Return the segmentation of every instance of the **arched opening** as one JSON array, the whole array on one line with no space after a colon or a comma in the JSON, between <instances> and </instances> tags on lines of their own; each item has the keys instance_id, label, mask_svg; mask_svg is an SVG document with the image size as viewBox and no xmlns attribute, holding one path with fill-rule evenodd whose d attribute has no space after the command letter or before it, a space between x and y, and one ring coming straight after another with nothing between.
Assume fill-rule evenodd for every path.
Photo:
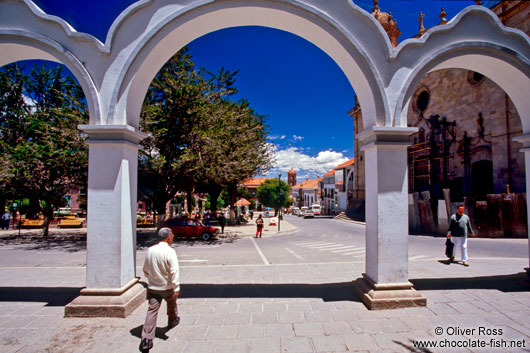
<instances>
[{"instance_id":1,"label":"arched opening","mask_svg":"<svg viewBox=\"0 0 530 353\"><path fill-rule=\"evenodd\" d=\"M283 175L293 167L300 172L305 163L309 164L302 175L311 179L311 190L305 185L307 194L303 196L306 206L321 202L321 198L317 198L318 176L331 170L351 158L351 150L346 150L352 145L351 122L346 113L354 98L354 93L339 68L327 55L310 43L287 32L258 26L247 26L215 31L188 44L187 52L198 69L203 62L207 71L216 72L222 67L226 67L230 70L241 70L236 77L235 87L239 89L239 81L246 90L234 96L236 100L240 98L249 99L251 105L258 107L257 113L269 116L267 123L272 129L269 143L274 146L277 164L267 175L253 175L248 177L269 178L277 176L279 171ZM334 179L333 188L340 182L339 189L342 194L334 203L340 204L342 209L346 210L347 198L346 186L353 189L353 173L349 172L347 179L345 175ZM203 214L204 210L189 210L183 204L189 205L191 201L180 200L179 209L186 209L186 214ZM227 44L228 49L217 43L230 41L237 44ZM318 124L304 124L305 120L318 121ZM245 158L245 153L241 152L236 158ZM140 176L139 188L145 189ZM266 56L265 60L261 61L261 56ZM310 76L305 74L314 70ZM306 152L311 147L313 152ZM319 68L311 67L318 64ZM141 126L147 126L141 121ZM189 192L183 189L179 192ZM210 195L210 200L216 195Z\"/></svg>"},{"instance_id":2,"label":"arched opening","mask_svg":"<svg viewBox=\"0 0 530 353\"><path fill-rule=\"evenodd\" d=\"M117 110L115 123L127 121L130 126L137 126L141 103L149 84L157 71L172 55L189 42L206 34L220 29L247 25L262 26L286 31L305 39L312 43L329 55L341 69L354 89L364 109L365 126L382 125L386 118L385 108L386 104L379 88L373 86L378 79L372 69L366 65L361 47L354 47L348 43L338 29L330 28L323 18L308 20L307 9L287 7L276 4L269 6L227 6L223 4L205 6L197 13L171 18L161 23L159 28L135 48L136 54L131 62L124 69L123 83L118 89L118 107L127 107L127 118Z\"/></svg>"},{"instance_id":3,"label":"arched opening","mask_svg":"<svg viewBox=\"0 0 530 353\"><path fill-rule=\"evenodd\" d=\"M22 34L18 33L15 35L8 34L0 38L0 49L2 53L0 56L0 66L4 66L11 63L28 60L39 60L50 61L64 65L75 78L81 87L85 96L91 122L95 124L101 122L101 115L99 101L94 83L91 76L78 58L68 51L64 51L60 44L44 36L36 36L29 34Z\"/></svg>"},{"instance_id":4,"label":"arched opening","mask_svg":"<svg viewBox=\"0 0 530 353\"><path fill-rule=\"evenodd\" d=\"M431 96L430 104L422 111L416 108L417 104L413 103L407 110L407 125L419 127L420 131L412 136L408 154L410 206L409 228L412 233L433 233L444 234L447 230L447 220L454 211L457 203L464 203L479 237L495 237L504 236L506 224L517 224L517 231L510 231L510 236L527 237L527 229L519 214L505 212L505 217L513 217L509 221L501 222L503 205L509 208L518 208L526 190L524 154L520 153L521 145L513 140L524 133L526 123L525 115L519 115L526 103L519 102L517 107L518 92L530 81L521 73L518 81L508 85L506 81L499 78L496 68L491 66L494 62L505 67L508 75L518 68L489 54L482 57L478 55L455 57L435 65L418 82L411 99L416 99L427 87ZM474 68L471 64L470 57L476 64Z\"/></svg>"}]
</instances>

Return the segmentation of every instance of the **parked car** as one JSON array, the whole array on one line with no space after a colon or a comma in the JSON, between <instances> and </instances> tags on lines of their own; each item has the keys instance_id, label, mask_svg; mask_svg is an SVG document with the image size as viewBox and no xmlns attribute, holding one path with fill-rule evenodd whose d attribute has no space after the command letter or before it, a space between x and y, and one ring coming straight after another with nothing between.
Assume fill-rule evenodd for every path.
<instances>
[{"instance_id":1,"label":"parked car","mask_svg":"<svg viewBox=\"0 0 530 353\"><path fill-rule=\"evenodd\" d=\"M171 229L175 237L200 237L201 239L206 241L211 239L219 234L220 230L217 228L203 225L201 222L193 219L185 218L169 218L163 222L162 227L167 227Z\"/></svg>"},{"instance_id":2,"label":"parked car","mask_svg":"<svg viewBox=\"0 0 530 353\"><path fill-rule=\"evenodd\" d=\"M311 209L314 215L320 216L321 214L321 206L318 204L313 204L312 206L311 204Z\"/></svg>"},{"instance_id":3,"label":"parked car","mask_svg":"<svg viewBox=\"0 0 530 353\"><path fill-rule=\"evenodd\" d=\"M304 218L314 218L314 214L312 209L307 209L304 213Z\"/></svg>"},{"instance_id":4,"label":"parked car","mask_svg":"<svg viewBox=\"0 0 530 353\"><path fill-rule=\"evenodd\" d=\"M308 207L304 206L300 208L300 211L298 215L299 217L303 216L302 217L306 214L305 213L308 209Z\"/></svg>"}]
</instances>

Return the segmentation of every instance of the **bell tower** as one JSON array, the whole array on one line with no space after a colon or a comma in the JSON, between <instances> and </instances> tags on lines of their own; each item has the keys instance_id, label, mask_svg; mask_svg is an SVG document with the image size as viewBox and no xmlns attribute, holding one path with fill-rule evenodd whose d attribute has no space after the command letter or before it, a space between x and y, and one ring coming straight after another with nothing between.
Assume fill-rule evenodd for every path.
<instances>
[{"instance_id":1,"label":"bell tower","mask_svg":"<svg viewBox=\"0 0 530 353\"><path fill-rule=\"evenodd\" d=\"M292 168L291 169L288 173L288 184L290 187L294 187L292 186L296 185L296 171Z\"/></svg>"}]
</instances>

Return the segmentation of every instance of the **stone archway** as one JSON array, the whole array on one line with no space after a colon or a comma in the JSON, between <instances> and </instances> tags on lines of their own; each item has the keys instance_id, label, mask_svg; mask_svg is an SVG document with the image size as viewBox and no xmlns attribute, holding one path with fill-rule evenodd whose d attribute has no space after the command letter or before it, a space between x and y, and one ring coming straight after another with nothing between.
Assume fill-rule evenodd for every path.
<instances>
[{"instance_id":1,"label":"stone archway","mask_svg":"<svg viewBox=\"0 0 530 353\"><path fill-rule=\"evenodd\" d=\"M394 124L398 126L407 126L407 111L417 85L422 77L431 72L443 69L464 69L479 73L489 78L501 88L511 99L520 117L523 131L523 135L512 139L523 144L521 151L525 153L526 175L526 183L527 191L530 184L530 176L528 172L530 165L530 117L528 113L530 106L527 93L530 88L530 40L526 34L517 30L503 27L496 15L481 7L473 6L461 12L454 21L453 26L454 31L444 33L443 29L435 29L431 35L415 41L425 46L425 51L422 57L417 59L415 67L410 71L397 100L395 119ZM397 54L398 60L400 55L407 56L413 50L411 44L405 43ZM457 31L460 25L470 26L475 29L472 33L465 30ZM530 259L530 232L529 234L529 261Z\"/></svg>"},{"instance_id":2,"label":"stone archway","mask_svg":"<svg viewBox=\"0 0 530 353\"><path fill-rule=\"evenodd\" d=\"M504 28L488 10L477 7L467 8L445 27L433 31L423 39L405 41L394 52L383 29L374 18L349 0L221 0L213 2L198 0L175 1L163 0L141 1L129 7L113 23L105 45L88 35L76 32L63 20L45 14L29 0L0 2L0 45L10 45L17 58L54 58L66 64L80 80L90 105L90 124L79 127L89 135L88 235L87 240L87 288L66 310L67 315L84 316L125 316L142 302L143 289L135 275L135 220L138 143L145 135L138 128L140 107L150 82L158 70L170 56L191 40L215 30L232 26L259 25L285 30L308 40L324 51L337 62L356 91L363 110L364 132L359 136L365 151L366 177L366 274L357 281L357 290L369 308L425 305L425 298L414 291L408 279L407 168L406 149L409 135L417 129L407 127L402 115L410 99L409 89L427 71L465 59L472 64L476 58L490 58L507 70L513 83L507 82L504 88L522 113L525 133L521 140L525 145L526 164L530 166L530 126L524 94L529 91L530 46L527 37L516 31ZM5 63L12 59L2 49L0 62ZM473 64L476 72L485 71Z\"/></svg>"}]
</instances>

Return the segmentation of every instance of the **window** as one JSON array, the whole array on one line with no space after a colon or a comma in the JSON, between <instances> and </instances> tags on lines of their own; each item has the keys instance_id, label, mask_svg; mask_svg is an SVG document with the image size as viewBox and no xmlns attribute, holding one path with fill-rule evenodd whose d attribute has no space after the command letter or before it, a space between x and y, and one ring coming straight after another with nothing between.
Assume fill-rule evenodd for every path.
<instances>
[{"instance_id":1,"label":"window","mask_svg":"<svg viewBox=\"0 0 530 353\"><path fill-rule=\"evenodd\" d=\"M485 77L485 76L477 72L471 71L469 71L468 74L468 80L471 85L476 86L480 85L483 81Z\"/></svg>"},{"instance_id":2,"label":"window","mask_svg":"<svg viewBox=\"0 0 530 353\"><path fill-rule=\"evenodd\" d=\"M430 98L430 97L429 93L425 90L418 95L416 102L416 105L419 111L424 112L427 108Z\"/></svg>"}]
</instances>

